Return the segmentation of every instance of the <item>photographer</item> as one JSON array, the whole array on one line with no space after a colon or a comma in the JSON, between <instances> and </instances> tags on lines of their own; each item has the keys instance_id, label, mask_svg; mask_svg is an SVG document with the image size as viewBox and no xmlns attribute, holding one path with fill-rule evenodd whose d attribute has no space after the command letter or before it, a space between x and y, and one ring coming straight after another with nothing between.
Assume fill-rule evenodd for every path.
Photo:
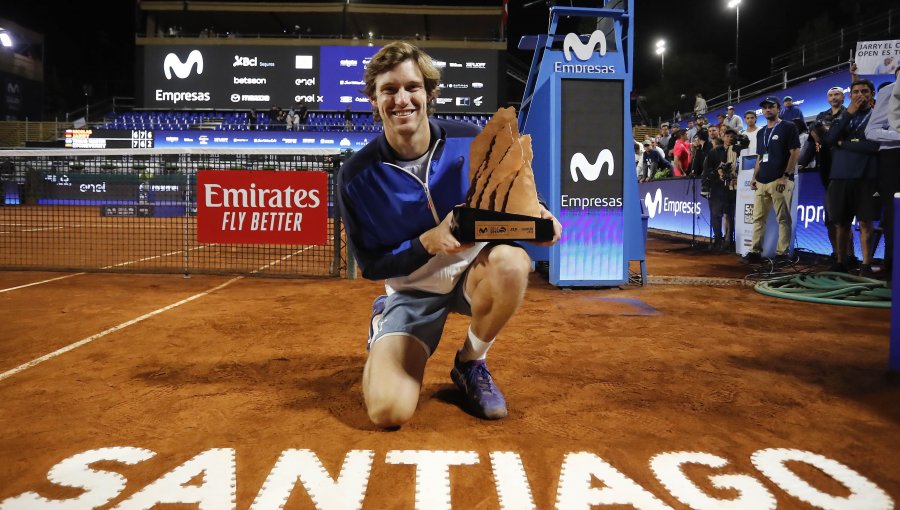
<instances>
[{"instance_id":1,"label":"photographer","mask_svg":"<svg viewBox=\"0 0 900 510\"><path fill-rule=\"evenodd\" d=\"M727 156L722 138L712 139L712 148L705 158L701 180L701 194L707 197L710 210L710 219L714 237L711 250L721 250L727 246L723 232L722 225L727 199L727 191L726 178L728 170Z\"/></svg>"},{"instance_id":2,"label":"photographer","mask_svg":"<svg viewBox=\"0 0 900 510\"><path fill-rule=\"evenodd\" d=\"M724 212L725 226L725 244L723 251L733 250L735 244L734 233L737 187L737 179L739 168L739 155L741 147L736 144L739 135L737 131L731 128L726 128L723 138L725 153L724 163L726 163L722 170L723 174L723 178L726 184L726 200Z\"/></svg>"}]
</instances>

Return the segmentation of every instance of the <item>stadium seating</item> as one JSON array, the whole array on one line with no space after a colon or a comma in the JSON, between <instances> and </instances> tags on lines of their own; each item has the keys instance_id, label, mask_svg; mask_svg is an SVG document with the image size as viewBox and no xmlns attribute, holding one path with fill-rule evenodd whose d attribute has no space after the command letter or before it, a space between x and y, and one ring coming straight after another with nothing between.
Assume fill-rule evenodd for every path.
<instances>
[{"instance_id":1,"label":"stadium seating","mask_svg":"<svg viewBox=\"0 0 900 510\"><path fill-rule=\"evenodd\" d=\"M150 129L166 131L199 130L236 131L246 131L251 129L248 111L210 112L162 111L130 111L117 114L111 113L106 116L106 120L97 127L108 129ZM307 130L337 132L346 131L343 112L314 111L309 113L307 122L302 129ZM352 114L351 131L360 132L381 132L381 124L374 121L372 113L357 112ZM466 122L483 127L490 118L491 114L436 114L437 118ZM286 125L271 118L269 112L260 112L257 116L257 130L266 131L286 130Z\"/></svg>"}]
</instances>

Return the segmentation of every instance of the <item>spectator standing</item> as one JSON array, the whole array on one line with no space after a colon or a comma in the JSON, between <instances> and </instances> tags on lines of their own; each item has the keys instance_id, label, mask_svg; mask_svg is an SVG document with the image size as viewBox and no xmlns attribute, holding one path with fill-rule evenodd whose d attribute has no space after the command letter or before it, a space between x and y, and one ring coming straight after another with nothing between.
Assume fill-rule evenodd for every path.
<instances>
[{"instance_id":1,"label":"spectator standing","mask_svg":"<svg viewBox=\"0 0 900 510\"><path fill-rule=\"evenodd\" d=\"M831 155L832 148L825 143L825 136L835 119L846 113L846 109L843 105L845 97L843 87L831 87L827 92L827 98L830 108L818 113L810 131L810 135L801 150L801 154L798 162L801 168L815 167L818 173L824 189L827 189L830 181ZM824 221L832 250L831 256L833 264L837 259L837 248L836 229L826 202L824 209ZM852 255L852 243L848 243L848 258Z\"/></svg>"},{"instance_id":2,"label":"spectator standing","mask_svg":"<svg viewBox=\"0 0 900 510\"><path fill-rule=\"evenodd\" d=\"M779 115L782 121L792 121L796 119L804 120L804 116L800 108L794 105L793 102L792 96L788 95L783 98L784 102L784 105Z\"/></svg>"},{"instance_id":3,"label":"spectator standing","mask_svg":"<svg viewBox=\"0 0 900 510\"><path fill-rule=\"evenodd\" d=\"M885 242L883 271L889 282L892 274L894 233L893 229L894 211L894 194L900 191L900 132L890 128L888 123L889 99L897 85L896 77L900 76L900 70L895 75L895 81L883 87L878 93L878 100L874 110L865 130L866 139L880 143L879 148L877 165L878 187L882 202L880 226L883 232Z\"/></svg>"},{"instance_id":4,"label":"spectator standing","mask_svg":"<svg viewBox=\"0 0 900 510\"><path fill-rule=\"evenodd\" d=\"M745 130L745 134L748 139L748 145L745 151L742 155L756 155L756 151L757 133L759 128L756 124L757 120L757 116L756 112L752 110L747 110L744 115L744 118L747 124L747 128Z\"/></svg>"},{"instance_id":5,"label":"spectator standing","mask_svg":"<svg viewBox=\"0 0 900 510\"><path fill-rule=\"evenodd\" d=\"M295 129L298 129L301 124L305 126L307 122L309 114L309 110L305 100L302 100L299 106L299 109L296 113L295 125Z\"/></svg>"},{"instance_id":6,"label":"spectator standing","mask_svg":"<svg viewBox=\"0 0 900 510\"><path fill-rule=\"evenodd\" d=\"M675 145L678 140L677 132L681 128L676 124L669 126L670 136L664 148L666 153L666 158L674 161L673 150L674 152Z\"/></svg>"},{"instance_id":7,"label":"spectator standing","mask_svg":"<svg viewBox=\"0 0 900 510\"><path fill-rule=\"evenodd\" d=\"M721 138L720 134L721 134L719 127L716 125L712 125L707 128L709 139L712 143L713 140Z\"/></svg>"},{"instance_id":8,"label":"spectator standing","mask_svg":"<svg viewBox=\"0 0 900 510\"><path fill-rule=\"evenodd\" d=\"M349 105L345 110L343 115L344 119L344 127L346 131L353 131L353 122L352 113Z\"/></svg>"},{"instance_id":9,"label":"spectator standing","mask_svg":"<svg viewBox=\"0 0 900 510\"><path fill-rule=\"evenodd\" d=\"M721 169L721 176L725 183L725 203L723 211L724 233L723 250L733 250L735 242L734 235L737 186L737 179L739 167L739 157L740 147L736 144L739 134L734 128L727 127L723 139L723 145L725 152L724 165Z\"/></svg>"},{"instance_id":10,"label":"spectator standing","mask_svg":"<svg viewBox=\"0 0 900 510\"><path fill-rule=\"evenodd\" d=\"M286 130L290 131L294 130L294 122L295 112L292 107L287 113L284 119L285 126Z\"/></svg>"},{"instance_id":11,"label":"spectator standing","mask_svg":"<svg viewBox=\"0 0 900 510\"><path fill-rule=\"evenodd\" d=\"M726 111L726 115L724 121L725 126L734 129L738 133L742 132L744 129L743 123L740 117L736 116L734 106L729 105Z\"/></svg>"},{"instance_id":12,"label":"spectator standing","mask_svg":"<svg viewBox=\"0 0 900 510\"><path fill-rule=\"evenodd\" d=\"M757 160L750 186L755 192L753 215L753 229L751 250L741 259L745 263L760 262L768 214L774 208L778 220L779 228L776 252L776 260L787 260L792 232L791 228L792 224L790 208L790 202L793 189L793 175L800 149L799 138L793 123L781 121L778 116L780 105L778 97L768 96L759 104L767 121L766 127L759 130L757 134Z\"/></svg>"},{"instance_id":13,"label":"spectator standing","mask_svg":"<svg viewBox=\"0 0 900 510\"><path fill-rule=\"evenodd\" d=\"M705 161L711 151L711 147L709 143L708 134L706 130L700 130L692 140L692 144L690 168L689 174L693 178L697 178L701 177L704 170Z\"/></svg>"},{"instance_id":14,"label":"spectator standing","mask_svg":"<svg viewBox=\"0 0 900 510\"><path fill-rule=\"evenodd\" d=\"M255 110L256 109L251 109L248 115L248 119L249 129L252 130L256 130L257 126L258 116Z\"/></svg>"},{"instance_id":15,"label":"spectator standing","mask_svg":"<svg viewBox=\"0 0 900 510\"><path fill-rule=\"evenodd\" d=\"M889 104L888 109L888 122L891 129L895 131L900 131L900 87L895 86L890 95L888 100Z\"/></svg>"},{"instance_id":16,"label":"spectator standing","mask_svg":"<svg viewBox=\"0 0 900 510\"><path fill-rule=\"evenodd\" d=\"M659 146L663 148L664 151L667 146L668 142L670 138L669 127L669 123L662 123L660 126L660 130L659 135L657 139Z\"/></svg>"},{"instance_id":17,"label":"spectator standing","mask_svg":"<svg viewBox=\"0 0 900 510\"><path fill-rule=\"evenodd\" d=\"M697 129L693 120L689 120L687 123L687 129L688 141L693 142L695 136L696 136L698 127Z\"/></svg>"},{"instance_id":18,"label":"spectator standing","mask_svg":"<svg viewBox=\"0 0 900 510\"><path fill-rule=\"evenodd\" d=\"M701 93L697 93L695 98L694 109L694 113L699 116L702 116L706 114L708 110L707 102L706 101Z\"/></svg>"},{"instance_id":19,"label":"spectator standing","mask_svg":"<svg viewBox=\"0 0 900 510\"><path fill-rule=\"evenodd\" d=\"M691 148L688 142L687 133L687 129L679 129L675 135L676 141L673 149L674 177L683 177L688 175L690 166L690 156Z\"/></svg>"},{"instance_id":20,"label":"spectator standing","mask_svg":"<svg viewBox=\"0 0 900 510\"><path fill-rule=\"evenodd\" d=\"M826 134L826 144L832 146L832 158L829 185L826 194L826 206L836 227L837 261L831 270L846 272L847 249L852 235L851 224L854 217L858 220L860 232L860 247L863 257L859 275L871 276L872 247L870 242L874 223L878 216L878 205L874 196L877 191L877 154L881 144L866 139L866 129L872 114L871 104L874 94L874 86L870 80L856 80L851 86L850 104L845 114L836 119Z\"/></svg>"},{"instance_id":21,"label":"spectator standing","mask_svg":"<svg viewBox=\"0 0 900 510\"><path fill-rule=\"evenodd\" d=\"M722 225L726 201L726 189L725 175L722 170L726 156L723 139L717 138L712 143L712 147L704 161L701 179L701 193L707 197L710 213L710 220L713 233L713 243L710 249L719 250L726 246Z\"/></svg>"}]
</instances>

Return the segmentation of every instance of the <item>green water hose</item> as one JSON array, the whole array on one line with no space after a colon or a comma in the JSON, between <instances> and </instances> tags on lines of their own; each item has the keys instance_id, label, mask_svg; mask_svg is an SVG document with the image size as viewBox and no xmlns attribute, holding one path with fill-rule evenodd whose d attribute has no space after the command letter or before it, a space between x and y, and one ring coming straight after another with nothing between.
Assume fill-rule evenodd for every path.
<instances>
[{"instance_id":1,"label":"green water hose","mask_svg":"<svg viewBox=\"0 0 900 510\"><path fill-rule=\"evenodd\" d=\"M891 290L884 281L836 272L819 272L784 276L761 282L755 285L755 291L771 296L807 302L876 308L891 308Z\"/></svg>"}]
</instances>

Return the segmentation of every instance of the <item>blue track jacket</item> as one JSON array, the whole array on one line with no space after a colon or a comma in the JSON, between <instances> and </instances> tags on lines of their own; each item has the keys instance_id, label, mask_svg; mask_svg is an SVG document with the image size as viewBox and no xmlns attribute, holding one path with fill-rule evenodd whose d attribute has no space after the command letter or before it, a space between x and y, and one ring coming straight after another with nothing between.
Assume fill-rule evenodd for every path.
<instances>
[{"instance_id":1,"label":"blue track jacket","mask_svg":"<svg viewBox=\"0 0 900 510\"><path fill-rule=\"evenodd\" d=\"M346 229L349 246L359 264L365 279L380 280L408 275L431 259L419 240L421 234L439 224L454 206L464 203L469 186L469 153L471 141L481 131L477 126L458 122L430 119L431 139L430 155L424 183L395 164L396 158L383 133L355 154L342 165L337 178L337 203Z\"/></svg>"}]
</instances>

